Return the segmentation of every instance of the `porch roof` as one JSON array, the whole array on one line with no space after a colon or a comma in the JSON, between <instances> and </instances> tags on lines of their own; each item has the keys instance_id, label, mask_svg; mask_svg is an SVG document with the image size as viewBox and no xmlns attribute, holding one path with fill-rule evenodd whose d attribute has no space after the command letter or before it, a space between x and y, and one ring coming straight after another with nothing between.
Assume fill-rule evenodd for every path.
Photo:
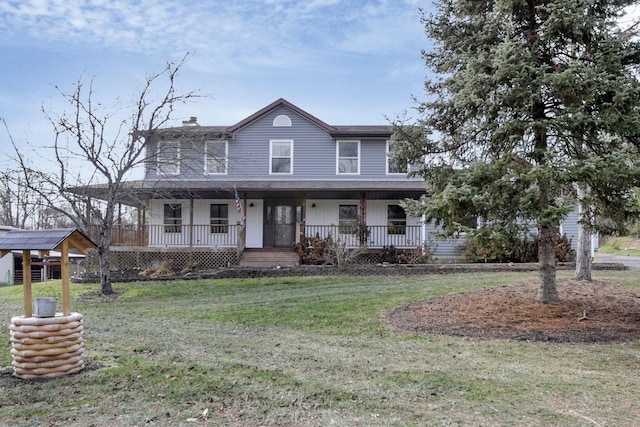
<instances>
[{"instance_id":1,"label":"porch roof","mask_svg":"<svg viewBox=\"0 0 640 427\"><path fill-rule=\"evenodd\" d=\"M123 187L122 196L119 202L137 207L152 198L233 198L236 188L241 198L300 198L304 197L325 199L341 197L345 198L358 197L364 193L367 197L375 199L386 198L417 198L425 192L424 182L417 180L388 181L382 180L304 180L300 181L292 180L191 180L170 179L162 181L152 181L142 180L126 182ZM79 187L70 189L73 193L88 197L103 199L107 192L106 186L100 185L86 187Z\"/></svg>"}]
</instances>

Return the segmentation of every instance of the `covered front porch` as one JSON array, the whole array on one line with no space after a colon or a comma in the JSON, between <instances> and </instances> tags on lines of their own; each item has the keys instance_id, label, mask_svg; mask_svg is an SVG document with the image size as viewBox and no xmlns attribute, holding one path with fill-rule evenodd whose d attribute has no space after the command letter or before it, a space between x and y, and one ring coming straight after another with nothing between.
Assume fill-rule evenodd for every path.
<instances>
[{"instance_id":1,"label":"covered front porch","mask_svg":"<svg viewBox=\"0 0 640 427\"><path fill-rule=\"evenodd\" d=\"M388 208L393 204L398 211L400 201L406 198L418 198L424 193L423 182L408 180L386 180L284 181L276 180L254 181L190 181L187 189L184 182L167 180L163 183L142 181L129 182L130 192L124 192L120 203L137 208L137 221L126 223L120 219L114 224L111 245L117 247L235 248L241 251L245 248L292 247L302 236L340 239L350 246L366 246L376 248L392 245L399 247L414 247L424 243L424 227L419 218L411 218L401 212L402 218L392 217ZM84 196L101 198L100 187L89 189L96 193ZM99 231L97 227L89 232L97 241Z\"/></svg>"},{"instance_id":2,"label":"covered front porch","mask_svg":"<svg viewBox=\"0 0 640 427\"><path fill-rule=\"evenodd\" d=\"M172 252L174 258L183 260L182 264L189 263L183 254L191 253L201 260L203 253L210 252L224 266L238 263L245 249L260 249L277 248L290 251L303 240L315 238L338 240L350 248L365 247L375 251L390 245L400 249L415 249L426 244L431 229L419 219L407 216L399 205L404 198L418 198L423 192L423 183L414 181L307 181L217 182L214 189L211 182L191 182L187 190L178 183L167 181L160 189L157 184L147 191L144 180L137 189L135 199L122 201L138 207L138 221L134 224L116 223L113 228L111 247L115 256L138 257L164 259ZM100 232L97 228L90 231L91 237Z\"/></svg>"}]
</instances>

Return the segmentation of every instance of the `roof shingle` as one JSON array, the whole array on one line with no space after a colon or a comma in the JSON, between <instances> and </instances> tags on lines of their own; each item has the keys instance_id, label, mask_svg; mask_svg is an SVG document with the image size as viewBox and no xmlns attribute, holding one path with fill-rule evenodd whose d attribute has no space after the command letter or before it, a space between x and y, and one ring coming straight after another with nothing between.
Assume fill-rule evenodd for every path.
<instances>
[{"instance_id":1,"label":"roof shingle","mask_svg":"<svg viewBox=\"0 0 640 427\"><path fill-rule=\"evenodd\" d=\"M69 229L31 230L12 230L4 235L0 236L0 251L21 250L40 250L44 251L51 250L56 250L64 240L71 238L71 246L84 252L86 249L95 247L95 243L81 231L73 228Z\"/></svg>"}]
</instances>

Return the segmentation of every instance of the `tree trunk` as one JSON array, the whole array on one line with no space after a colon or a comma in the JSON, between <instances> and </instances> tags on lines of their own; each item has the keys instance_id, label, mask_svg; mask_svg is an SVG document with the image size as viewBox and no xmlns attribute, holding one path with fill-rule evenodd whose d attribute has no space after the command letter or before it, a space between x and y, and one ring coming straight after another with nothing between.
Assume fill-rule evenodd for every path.
<instances>
[{"instance_id":1,"label":"tree trunk","mask_svg":"<svg viewBox=\"0 0 640 427\"><path fill-rule=\"evenodd\" d=\"M574 278L578 280L588 281L592 281L591 271L592 267L591 244L591 233L587 230L583 224L579 223L578 226L578 238L576 254L576 267L574 275ZM579 207L579 218L581 219L585 212L584 206L580 202Z\"/></svg>"},{"instance_id":2,"label":"tree trunk","mask_svg":"<svg viewBox=\"0 0 640 427\"><path fill-rule=\"evenodd\" d=\"M100 254L100 293L103 295L110 295L114 292L111 286L111 262L109 262L109 256L111 252L111 238L113 234L113 211L115 203L109 202L105 211L103 221L100 227L100 241L98 251L99 256Z\"/></svg>"},{"instance_id":3,"label":"tree trunk","mask_svg":"<svg viewBox=\"0 0 640 427\"><path fill-rule=\"evenodd\" d=\"M115 219L115 208L117 201L115 195L119 194L119 189L114 183L110 183L109 188L111 197L107 201L101 221L99 249L100 263L101 293L104 295L109 295L113 293L110 271L111 270L110 259L110 250L112 242L113 231Z\"/></svg>"},{"instance_id":4,"label":"tree trunk","mask_svg":"<svg viewBox=\"0 0 640 427\"><path fill-rule=\"evenodd\" d=\"M545 304L558 302L559 298L556 285L556 255L555 238L557 234L557 229L552 223L544 223L539 226L539 244L538 248L539 270L539 286L537 294L536 301Z\"/></svg>"},{"instance_id":5,"label":"tree trunk","mask_svg":"<svg viewBox=\"0 0 640 427\"><path fill-rule=\"evenodd\" d=\"M98 250L100 270L101 295L109 295L113 293L111 282L110 273L110 252L108 247L106 248L100 246Z\"/></svg>"}]
</instances>

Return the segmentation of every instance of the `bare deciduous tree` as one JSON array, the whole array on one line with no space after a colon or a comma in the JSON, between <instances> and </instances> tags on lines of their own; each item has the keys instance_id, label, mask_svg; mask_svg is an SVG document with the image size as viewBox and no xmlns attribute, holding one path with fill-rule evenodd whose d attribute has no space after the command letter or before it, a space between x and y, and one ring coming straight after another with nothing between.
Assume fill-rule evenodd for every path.
<instances>
[{"instance_id":1,"label":"bare deciduous tree","mask_svg":"<svg viewBox=\"0 0 640 427\"><path fill-rule=\"evenodd\" d=\"M33 215L37 208L37 202L34 198L32 192L27 188L23 179L16 171L4 171L0 173L0 224L23 229L28 227L31 223Z\"/></svg>"},{"instance_id":2,"label":"bare deciduous tree","mask_svg":"<svg viewBox=\"0 0 640 427\"><path fill-rule=\"evenodd\" d=\"M67 93L57 88L69 107L68 111L60 114L43 111L54 131L53 145L41 148L51 154L54 164L51 170L40 167L22 153L14 143L16 158L28 188L44 200L49 208L65 215L73 221L77 227L88 232L92 226L98 230L97 245L100 267L101 293L112 294L109 258L113 228L116 218L118 204L134 190L126 181L134 171L143 166L151 153L147 153L148 135L167 124L177 104L184 103L198 96L195 92L176 93L175 82L177 75L187 58L188 53L181 61L168 63L162 71L148 75L142 88L132 103L131 112L120 118L121 111L104 112L101 104L95 100L93 78L87 86L81 77L77 82L74 91Z\"/></svg>"}]
</instances>

